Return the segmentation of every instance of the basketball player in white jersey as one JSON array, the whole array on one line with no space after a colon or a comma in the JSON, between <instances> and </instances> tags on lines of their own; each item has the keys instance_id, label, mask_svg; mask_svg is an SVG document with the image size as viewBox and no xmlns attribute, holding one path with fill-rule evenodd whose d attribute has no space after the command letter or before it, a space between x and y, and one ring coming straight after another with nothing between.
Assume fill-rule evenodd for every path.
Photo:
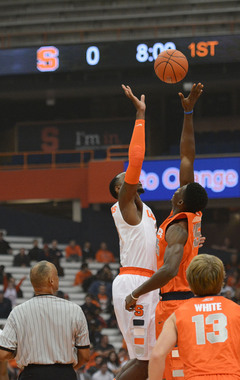
<instances>
[{"instance_id":1,"label":"basketball player in white jersey","mask_svg":"<svg viewBox=\"0 0 240 380\"><path fill-rule=\"evenodd\" d=\"M126 294L130 293L152 275L156 270L156 220L150 208L143 203L139 195L144 192L142 185L139 181L145 153L145 97L143 94L140 100L132 94L131 87L122 85L125 94L132 102L136 109L136 120L129 148L129 164L126 173L122 173L113 178L109 186L111 194L118 200L111 209L115 224L118 231L120 244L120 260L121 266L119 275L115 279L113 283L113 298L114 308L119 327L127 344L130 360L116 376L116 380L127 380L132 379L145 380L148 376L148 362L151 351L155 343L155 309L159 299L158 290L149 293L141 297L141 301L137 303L134 313L129 313L125 308L125 300Z\"/></svg>"}]
</instances>

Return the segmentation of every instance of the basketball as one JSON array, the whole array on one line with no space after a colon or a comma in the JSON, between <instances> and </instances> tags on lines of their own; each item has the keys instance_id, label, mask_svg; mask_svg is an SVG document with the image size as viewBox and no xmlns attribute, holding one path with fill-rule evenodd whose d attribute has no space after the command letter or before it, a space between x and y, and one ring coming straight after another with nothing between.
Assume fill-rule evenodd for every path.
<instances>
[{"instance_id":1,"label":"basketball","mask_svg":"<svg viewBox=\"0 0 240 380\"><path fill-rule=\"evenodd\" d=\"M176 83L182 80L186 75L188 71L188 63L187 59L183 53L177 50L173 49L167 49L158 55L156 59L154 64L154 68L155 72L159 79L166 83L170 83L171 84Z\"/></svg>"}]
</instances>

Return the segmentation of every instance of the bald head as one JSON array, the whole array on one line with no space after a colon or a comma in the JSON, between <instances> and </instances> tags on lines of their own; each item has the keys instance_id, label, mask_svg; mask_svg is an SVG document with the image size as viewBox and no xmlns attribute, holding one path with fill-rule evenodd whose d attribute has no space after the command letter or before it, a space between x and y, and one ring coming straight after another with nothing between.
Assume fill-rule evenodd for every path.
<instances>
[{"instance_id":1,"label":"bald head","mask_svg":"<svg viewBox=\"0 0 240 380\"><path fill-rule=\"evenodd\" d=\"M35 291L37 290L38 292L42 290L48 293L53 293L57 290L58 286L58 276L56 268L53 264L47 261L41 261L35 265L31 268L30 275L30 279L33 287Z\"/></svg>"}]
</instances>

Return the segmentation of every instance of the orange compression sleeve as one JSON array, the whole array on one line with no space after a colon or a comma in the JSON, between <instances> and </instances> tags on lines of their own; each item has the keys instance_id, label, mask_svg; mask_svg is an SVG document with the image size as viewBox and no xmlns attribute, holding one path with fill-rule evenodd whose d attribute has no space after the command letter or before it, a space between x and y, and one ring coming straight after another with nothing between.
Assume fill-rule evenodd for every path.
<instances>
[{"instance_id":1,"label":"orange compression sleeve","mask_svg":"<svg viewBox=\"0 0 240 380\"><path fill-rule=\"evenodd\" d=\"M129 148L128 156L129 158L129 164L125 176L125 182L129 184L138 184L141 172L143 162L145 154L145 120L141 119L137 119L134 128Z\"/></svg>"}]
</instances>

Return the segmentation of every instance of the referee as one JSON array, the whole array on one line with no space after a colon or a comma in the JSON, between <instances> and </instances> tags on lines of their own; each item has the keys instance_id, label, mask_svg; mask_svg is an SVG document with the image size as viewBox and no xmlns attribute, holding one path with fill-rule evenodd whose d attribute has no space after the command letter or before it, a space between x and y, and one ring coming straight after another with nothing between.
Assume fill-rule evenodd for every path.
<instances>
[{"instance_id":1,"label":"referee","mask_svg":"<svg viewBox=\"0 0 240 380\"><path fill-rule=\"evenodd\" d=\"M81 308L77 305L69 301L53 296L58 289L59 281L57 271L55 266L49 262L45 261L41 261L31 268L30 277L35 294L33 298L18 306L13 309L8 318L6 324L0 337L0 361L9 360L15 356L18 366L23 370L18 379L23 380L31 379L36 380L76 380L76 375L75 371L88 361L90 355L88 330L86 320Z\"/></svg>"}]
</instances>

